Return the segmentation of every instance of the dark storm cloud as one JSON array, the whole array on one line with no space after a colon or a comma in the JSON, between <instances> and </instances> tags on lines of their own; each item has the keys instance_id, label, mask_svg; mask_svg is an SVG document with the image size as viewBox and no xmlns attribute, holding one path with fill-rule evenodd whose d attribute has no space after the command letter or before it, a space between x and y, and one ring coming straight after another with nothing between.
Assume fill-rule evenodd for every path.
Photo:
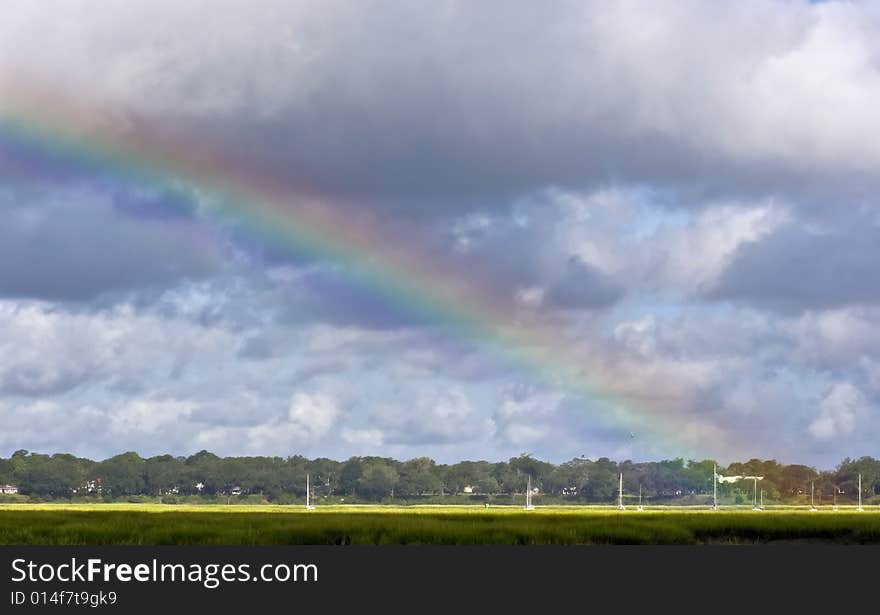
<instances>
[{"instance_id":1,"label":"dark storm cloud","mask_svg":"<svg viewBox=\"0 0 880 615\"><path fill-rule=\"evenodd\" d=\"M824 309L862 303L877 303L880 299L880 277L877 272L880 261L880 226L877 214L848 212L846 216L837 216L830 210L824 218L813 222L802 220L793 221L757 242L742 245L709 294L709 298L736 300L762 307L795 312L812 309Z\"/></svg>"},{"instance_id":2,"label":"dark storm cloud","mask_svg":"<svg viewBox=\"0 0 880 615\"><path fill-rule=\"evenodd\" d=\"M290 300L283 309L282 320L289 322L320 321L339 326L356 326L372 329L390 329L425 324L424 318L398 301L386 295L376 292L357 277L347 273L344 268L320 267L307 270L300 276L295 286L282 291Z\"/></svg>"},{"instance_id":3,"label":"dark storm cloud","mask_svg":"<svg viewBox=\"0 0 880 615\"><path fill-rule=\"evenodd\" d=\"M39 366L31 365L19 365L0 374L0 395L45 397L55 395L69 391L89 379L89 374L76 370L52 374L50 378L46 378L46 374Z\"/></svg>"},{"instance_id":4,"label":"dark storm cloud","mask_svg":"<svg viewBox=\"0 0 880 615\"><path fill-rule=\"evenodd\" d=\"M721 3L686 1L672 8L633 3L578 2L511 8L507 2L403 4L261 0L245 8L231 2L147 3L106 10L99 21L82 18L80 27L47 31L45 48L34 49L25 18L0 50L12 66L26 62L35 78L42 76L62 90L85 91L123 119L132 111L197 140L230 145L243 160L283 177L292 184L361 200L399 216L426 217L471 209L476 204L506 204L510 197L551 184L586 190L610 183L652 184L679 191L694 203L707 196L800 191L805 182L816 189L831 181L855 193L877 184L880 150L865 128L877 124L876 29L880 14L868 5L844 3L815 7L797 3ZM146 17L157 12L168 15L162 25ZM79 57L89 57L89 67L73 63Z\"/></svg>"},{"instance_id":5,"label":"dark storm cloud","mask_svg":"<svg viewBox=\"0 0 880 615\"><path fill-rule=\"evenodd\" d=\"M552 283L544 297L546 303L566 309L600 308L609 306L622 297L624 289L610 277L576 257L571 257L566 266L563 276Z\"/></svg>"},{"instance_id":6,"label":"dark storm cloud","mask_svg":"<svg viewBox=\"0 0 880 615\"><path fill-rule=\"evenodd\" d=\"M90 300L104 293L158 285L172 285L189 277L202 277L216 272L223 258L221 249L206 230L178 213L179 207L167 208L168 202L156 201L153 195L147 194L143 203L137 204L137 196L126 191L121 198L81 187L53 192L11 191L2 197L4 222L0 227L0 296L79 301ZM153 205L156 213L144 214Z\"/></svg>"},{"instance_id":7,"label":"dark storm cloud","mask_svg":"<svg viewBox=\"0 0 880 615\"><path fill-rule=\"evenodd\" d=\"M157 188L141 189L134 187L113 189L111 193L113 205L115 210L127 216L141 218L149 220L191 220L196 216L198 199L191 188L171 185L164 185Z\"/></svg>"}]
</instances>

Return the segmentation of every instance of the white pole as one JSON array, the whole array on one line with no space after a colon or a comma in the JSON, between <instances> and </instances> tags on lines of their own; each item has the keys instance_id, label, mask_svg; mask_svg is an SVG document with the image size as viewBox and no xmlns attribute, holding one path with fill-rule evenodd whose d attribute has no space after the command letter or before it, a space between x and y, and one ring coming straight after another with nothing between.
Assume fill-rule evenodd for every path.
<instances>
[{"instance_id":1,"label":"white pole","mask_svg":"<svg viewBox=\"0 0 880 615\"><path fill-rule=\"evenodd\" d=\"M861 512L863 511L862 504L862 477L861 472L858 476L858 511Z\"/></svg>"},{"instance_id":2,"label":"white pole","mask_svg":"<svg viewBox=\"0 0 880 615\"><path fill-rule=\"evenodd\" d=\"M525 510L531 510L534 508L532 504L532 498L531 479L530 475L528 475L526 495L525 498Z\"/></svg>"},{"instance_id":3,"label":"white pole","mask_svg":"<svg viewBox=\"0 0 880 615\"><path fill-rule=\"evenodd\" d=\"M305 510L313 510L315 506L311 505L310 496L310 476L307 472L306 483L306 503Z\"/></svg>"},{"instance_id":4,"label":"white pole","mask_svg":"<svg viewBox=\"0 0 880 615\"><path fill-rule=\"evenodd\" d=\"M625 508L623 504L622 496L623 492L623 482L622 471L619 474L619 485L618 508L620 510L624 510Z\"/></svg>"},{"instance_id":5,"label":"white pole","mask_svg":"<svg viewBox=\"0 0 880 615\"><path fill-rule=\"evenodd\" d=\"M717 497L717 464L713 464L713 510L718 510Z\"/></svg>"}]
</instances>

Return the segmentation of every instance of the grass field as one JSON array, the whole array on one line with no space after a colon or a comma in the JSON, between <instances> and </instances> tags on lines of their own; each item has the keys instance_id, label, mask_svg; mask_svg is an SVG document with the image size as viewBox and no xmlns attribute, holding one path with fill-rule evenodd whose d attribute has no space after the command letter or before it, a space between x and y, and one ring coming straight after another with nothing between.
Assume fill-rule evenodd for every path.
<instances>
[{"instance_id":1,"label":"grass field","mask_svg":"<svg viewBox=\"0 0 880 615\"><path fill-rule=\"evenodd\" d=\"M79 545L126 544L233 544L262 545L299 544L533 544L660 544L761 543L779 541L880 544L880 511L846 509L815 512L792 508L771 509L761 512L739 509L717 511L674 508L623 512L607 507L549 507L527 512L520 508L344 506L319 508L313 511L287 506L174 506L145 504L27 505L0 505L0 544L54 544Z\"/></svg>"}]
</instances>

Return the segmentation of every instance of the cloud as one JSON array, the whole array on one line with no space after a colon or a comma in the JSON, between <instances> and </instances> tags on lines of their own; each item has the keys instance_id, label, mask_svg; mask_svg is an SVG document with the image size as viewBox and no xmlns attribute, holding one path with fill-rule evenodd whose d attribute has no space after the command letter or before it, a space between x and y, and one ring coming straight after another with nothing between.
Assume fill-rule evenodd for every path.
<instances>
[{"instance_id":1,"label":"cloud","mask_svg":"<svg viewBox=\"0 0 880 615\"><path fill-rule=\"evenodd\" d=\"M526 425L519 423L510 423L503 430L504 437L514 446L521 446L534 444L547 436L548 430L542 426Z\"/></svg>"},{"instance_id":2,"label":"cloud","mask_svg":"<svg viewBox=\"0 0 880 615\"><path fill-rule=\"evenodd\" d=\"M620 441L632 430L644 435L643 454L761 455L819 464L860 450L871 451L880 385L878 282L880 144L872 129L880 123L880 11L870 3L716 2L693 0L662 8L639 2L586 2L510 8L509 3L364 3L258 0L254 3L136 1L94 9L82 2L44 4L10 0L0 28L0 118L21 92L42 86L62 112L74 100L89 108L89 121L69 128L109 139L167 138L187 161L218 155L231 170L279 182L287 195L312 194L354 228L373 219L379 239L347 244L352 263L297 250L211 204L203 186L145 180L56 148L39 148L0 128L0 409L10 426L0 445L109 455L124 449L184 453L206 446L220 453L347 455L354 453L504 458L525 449L555 460L582 454L625 454ZM405 265L370 279L354 274L358 258L376 263L368 247L382 241ZM543 346L523 362L516 343L496 343L496 325ZM452 310L431 302L434 290L460 287ZM395 291L397 282L429 307L419 313Z\"/></svg>"},{"instance_id":3,"label":"cloud","mask_svg":"<svg viewBox=\"0 0 880 615\"><path fill-rule=\"evenodd\" d=\"M454 389L446 392L436 393L421 392L413 407L391 407L378 409L372 413L372 422L381 429L384 442L391 444L403 444L414 447L432 445L482 441L494 430L493 422L476 408L466 394L461 389Z\"/></svg>"},{"instance_id":4,"label":"cloud","mask_svg":"<svg viewBox=\"0 0 880 615\"><path fill-rule=\"evenodd\" d=\"M19 306L8 302L0 302L0 395L47 397L68 391L86 382L106 376L127 332L127 326L119 318L95 319L85 315L56 313L50 306L35 304Z\"/></svg>"},{"instance_id":5,"label":"cloud","mask_svg":"<svg viewBox=\"0 0 880 615\"><path fill-rule=\"evenodd\" d=\"M105 293L128 291L149 286L168 287L188 278L203 278L219 271L224 259L224 245L212 236L211 229L199 224L188 215L178 215L176 207L165 215L168 206L152 199L157 195L126 193L123 204L113 198L118 195L85 188L71 188L54 191L8 191L0 194L0 200L4 209L4 223L0 227L0 297L16 297L68 301L89 301ZM139 207L152 212L148 215L140 214ZM165 195L164 201L178 197Z\"/></svg>"},{"instance_id":6,"label":"cloud","mask_svg":"<svg viewBox=\"0 0 880 615\"><path fill-rule=\"evenodd\" d=\"M515 386L508 391L498 409L494 412L493 417L499 439L514 447L533 446L547 440L558 426L558 414L565 397L557 392L537 391L521 386Z\"/></svg>"},{"instance_id":7,"label":"cloud","mask_svg":"<svg viewBox=\"0 0 880 615\"><path fill-rule=\"evenodd\" d=\"M340 414L340 410L335 399L325 393L295 393L285 416L256 417L256 422L246 426L207 426L198 430L195 435L196 441L200 447L208 447L214 450L233 450L255 454L290 455L301 451L319 450L316 445L329 434Z\"/></svg>"},{"instance_id":8,"label":"cloud","mask_svg":"<svg viewBox=\"0 0 880 615\"><path fill-rule=\"evenodd\" d=\"M325 395L312 395L305 393L296 393L291 401L285 428L290 430L293 436L310 440L319 439L325 436L333 426L340 412L335 400Z\"/></svg>"},{"instance_id":9,"label":"cloud","mask_svg":"<svg viewBox=\"0 0 880 615\"><path fill-rule=\"evenodd\" d=\"M559 307L563 309L577 309L605 307L620 299L624 290L611 278L595 268L581 260L576 256L572 256L567 263L563 274L552 282L542 298L542 303Z\"/></svg>"},{"instance_id":10,"label":"cloud","mask_svg":"<svg viewBox=\"0 0 880 615\"><path fill-rule=\"evenodd\" d=\"M880 76L876 68L880 14L870 3L721 3L691 0L672 9L635 2L580 2L512 10L503 2L440 4L418 8L398 4L263 0L245 8L234 2L131 2L94 14L87 6L70 3L59 9L13 1L7 8L2 37L0 75L16 75L26 65L28 76L89 97L101 106L122 109L107 121L128 122L137 113L177 124L179 130L211 133L288 172L342 193L385 195L387 204L403 215L413 194L448 209L470 204L472 198L514 194L550 184L585 188L614 179L639 183L687 184L744 193L754 186L778 185L794 191L803 178L813 184L843 176L876 185L871 177L880 166L880 147L867 128L879 121Z\"/></svg>"},{"instance_id":11,"label":"cloud","mask_svg":"<svg viewBox=\"0 0 880 615\"><path fill-rule=\"evenodd\" d=\"M738 300L781 310L798 311L863 303L876 304L880 298L880 288L873 263L880 257L880 227L874 208L852 211L840 216L831 208L819 219L808 217L792 220L765 234L756 241L740 246L714 287L707 294L713 298Z\"/></svg>"},{"instance_id":12,"label":"cloud","mask_svg":"<svg viewBox=\"0 0 880 615\"><path fill-rule=\"evenodd\" d=\"M140 399L134 400L122 407L115 409L110 418L109 432L116 437L123 436L129 439L133 436L146 437L159 435L160 432L168 431L180 422L185 421L191 416L193 408L190 403L173 400L147 400Z\"/></svg>"},{"instance_id":13,"label":"cloud","mask_svg":"<svg viewBox=\"0 0 880 615\"><path fill-rule=\"evenodd\" d=\"M834 385L821 401L819 415L809 424L809 433L818 440L829 440L837 437L850 435L854 431L858 414L860 413L865 403L864 395L850 383L839 383Z\"/></svg>"},{"instance_id":14,"label":"cloud","mask_svg":"<svg viewBox=\"0 0 880 615\"><path fill-rule=\"evenodd\" d=\"M342 439L348 444L353 446L355 450L360 449L364 449L375 453L379 452L384 443L384 435L382 431L378 429L354 429L344 428L341 433Z\"/></svg>"},{"instance_id":15,"label":"cloud","mask_svg":"<svg viewBox=\"0 0 880 615\"><path fill-rule=\"evenodd\" d=\"M753 205L745 204L720 204L708 206L682 227L658 234L654 255L659 253L660 257L652 272L665 281L667 285L672 284L688 292L698 294L714 286L719 276L726 272L727 267L739 252L774 231L786 217L785 212L771 203Z\"/></svg>"}]
</instances>

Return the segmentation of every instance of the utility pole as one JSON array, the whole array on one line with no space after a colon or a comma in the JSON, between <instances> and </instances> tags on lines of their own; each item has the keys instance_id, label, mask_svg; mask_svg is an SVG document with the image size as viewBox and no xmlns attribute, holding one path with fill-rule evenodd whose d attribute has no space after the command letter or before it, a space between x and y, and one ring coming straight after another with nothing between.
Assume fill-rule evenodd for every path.
<instances>
[{"instance_id":1,"label":"utility pole","mask_svg":"<svg viewBox=\"0 0 880 615\"><path fill-rule=\"evenodd\" d=\"M619 474L619 479L618 510L626 510L622 500L623 494L623 480L622 471Z\"/></svg>"},{"instance_id":2,"label":"utility pole","mask_svg":"<svg viewBox=\"0 0 880 615\"><path fill-rule=\"evenodd\" d=\"M717 463L713 463L713 503L712 510L718 511L717 494L717 481L718 477L717 470Z\"/></svg>"},{"instance_id":3,"label":"utility pole","mask_svg":"<svg viewBox=\"0 0 880 615\"><path fill-rule=\"evenodd\" d=\"M525 505L525 510L532 510L535 508L532 504L531 476L529 475L528 477L526 494Z\"/></svg>"},{"instance_id":4,"label":"utility pole","mask_svg":"<svg viewBox=\"0 0 880 615\"><path fill-rule=\"evenodd\" d=\"M862 501L862 476L859 472L858 479L858 505L857 512L863 512Z\"/></svg>"},{"instance_id":5,"label":"utility pole","mask_svg":"<svg viewBox=\"0 0 880 615\"><path fill-rule=\"evenodd\" d=\"M757 500L757 479L755 476L754 481L754 502L753 509L755 510L759 510Z\"/></svg>"},{"instance_id":6,"label":"utility pole","mask_svg":"<svg viewBox=\"0 0 880 615\"><path fill-rule=\"evenodd\" d=\"M307 472L306 481L306 501L305 510L314 510L315 507L311 504L310 493L310 476Z\"/></svg>"},{"instance_id":7,"label":"utility pole","mask_svg":"<svg viewBox=\"0 0 880 615\"><path fill-rule=\"evenodd\" d=\"M754 479L754 497L753 510L758 511L762 510L762 507L759 507L758 503L758 499L757 480L763 480L764 476L745 476L740 478L747 480L750 479ZM735 479L740 477L732 477Z\"/></svg>"}]
</instances>

